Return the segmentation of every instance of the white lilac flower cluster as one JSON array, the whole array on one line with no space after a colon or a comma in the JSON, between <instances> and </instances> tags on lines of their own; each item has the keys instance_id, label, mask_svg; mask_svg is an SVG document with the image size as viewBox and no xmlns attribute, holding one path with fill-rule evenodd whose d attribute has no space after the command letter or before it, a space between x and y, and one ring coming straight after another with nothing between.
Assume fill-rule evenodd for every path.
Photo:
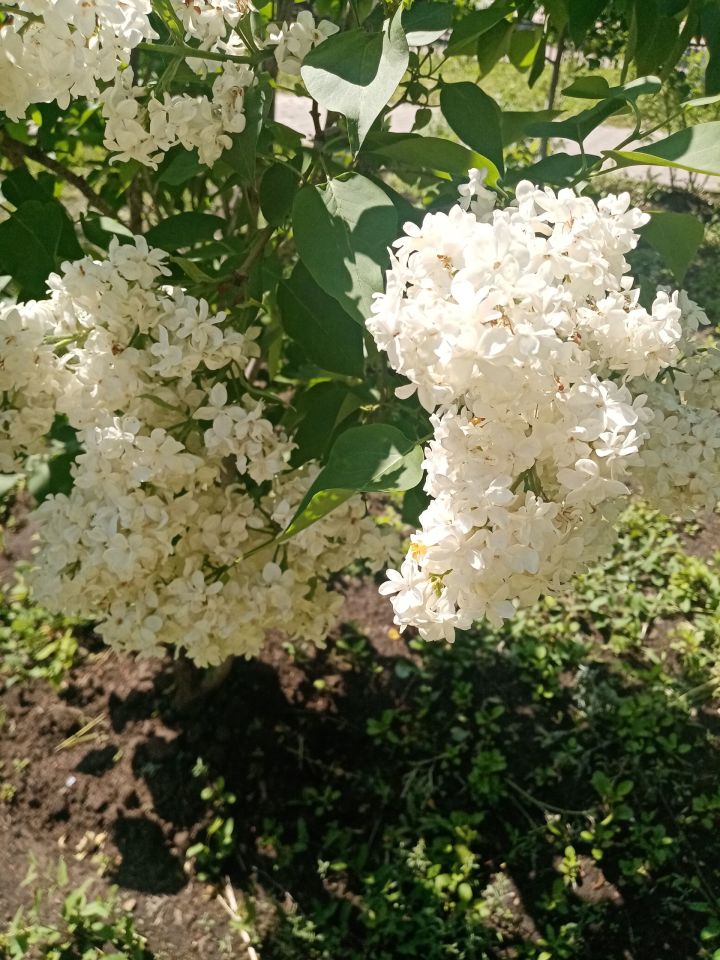
<instances>
[{"instance_id":1,"label":"white lilac flower cluster","mask_svg":"<svg viewBox=\"0 0 720 960\"><path fill-rule=\"evenodd\" d=\"M162 98L142 86L135 86L133 72L129 69L117 76L114 83L103 95L103 111L106 118L105 145L120 160L134 159L146 166L157 168L164 152L179 143L187 149L197 148L200 161L211 167L232 144L231 134L243 132L246 124L244 105L246 90L257 82L255 74L246 64L227 61L220 65L215 61L191 57L186 63L196 70L214 77L210 97L163 93ZM244 12L235 0L213 1L203 0L198 4L187 4L182 0L173 0L176 12L182 19L187 39L200 40L200 49L237 56L247 56L251 51L236 30ZM263 45L254 37L252 44L273 50L279 70L291 74L299 74L302 61L310 50L339 29L328 20L316 24L310 11L300 11L296 22L270 25Z\"/></svg>"},{"instance_id":2,"label":"white lilac flower cluster","mask_svg":"<svg viewBox=\"0 0 720 960\"><path fill-rule=\"evenodd\" d=\"M186 39L194 39L199 41L201 49L241 55L248 52L244 36L239 32L239 22L253 7L249 0L194 0L193 4L182 0L172 0L173 7L186 32ZM280 25L271 22L267 27L264 40L257 37L252 37L252 45L258 48L272 49L279 71L289 75L299 75L303 60L313 48L339 30L338 26L327 20L316 22L312 13L302 9L294 22L283 21ZM200 61L204 70L213 67L211 61Z\"/></svg>"},{"instance_id":3,"label":"white lilac flower cluster","mask_svg":"<svg viewBox=\"0 0 720 960\"><path fill-rule=\"evenodd\" d=\"M98 82L112 82L123 64L127 63L131 52L140 42L157 38L149 22L151 0L20 0L9 0L3 6L12 8L0 26L0 110L14 120L21 120L30 104L55 101L65 110L73 97L98 97Z\"/></svg>"},{"instance_id":4,"label":"white lilac flower cluster","mask_svg":"<svg viewBox=\"0 0 720 960\"><path fill-rule=\"evenodd\" d=\"M156 169L164 153L178 143L187 149L196 148L201 162L211 167L232 144L231 134L243 132L246 124L244 109L245 91L256 82L255 74L247 65L228 62L213 81L211 97L164 93L161 98L149 93L147 88L135 85L132 68L125 70L105 92L102 99L104 115L106 119L104 141L105 147L116 155L112 159L123 161L134 159L142 164Z\"/></svg>"},{"instance_id":5,"label":"white lilac flower cluster","mask_svg":"<svg viewBox=\"0 0 720 960\"><path fill-rule=\"evenodd\" d=\"M15 120L21 119L31 103L56 101L65 110L73 97L99 98L106 122L104 144L121 162L133 159L155 169L165 152L178 143L187 149L197 149L200 161L211 167L232 144L231 135L243 132L246 122L244 109L246 91L257 82L255 73L246 63L191 56L185 62L195 71L212 79L210 95L175 94L135 83L135 73L129 65L131 51L142 42L157 39L149 20L151 0L8 0L13 9L0 24L0 110ZM312 48L339 29L327 20L316 24L310 11L302 11L295 22L269 25L264 41L249 35L243 23L252 6L247 0L171 0L173 13L185 31L185 40L208 53L247 58L250 53L273 52L280 71L298 75L303 59Z\"/></svg>"},{"instance_id":6,"label":"white lilac flower cluster","mask_svg":"<svg viewBox=\"0 0 720 960\"><path fill-rule=\"evenodd\" d=\"M366 558L373 569L381 567L388 553L388 535L367 515L363 501L355 499L279 548L275 541L292 517L318 469L290 470L287 459L294 444L270 421L265 405L245 389L244 370L258 352L254 330L237 331L222 313L212 315L207 303L163 283L166 256L136 237L134 244L112 245L107 261L79 260L49 279L49 299L0 308L0 385L4 399L0 425L0 471L15 471L43 447L43 437L59 414L76 430L81 452L74 459L72 492L48 497L36 511L41 540L33 582L37 598L52 609L99 620L98 632L114 647L153 655L169 645L185 650L199 664L218 663L230 654L257 654L269 629L321 644L338 613L343 597L325 586L329 575L357 558Z\"/></svg>"},{"instance_id":7,"label":"white lilac flower cluster","mask_svg":"<svg viewBox=\"0 0 720 960\"><path fill-rule=\"evenodd\" d=\"M274 46L274 54L279 71L292 76L299 76L302 63L310 50L338 31L340 27L325 19L316 24L311 11L304 10L299 13L296 20L289 24L285 21L279 26L270 23L267 32L267 46Z\"/></svg>"},{"instance_id":8,"label":"white lilac flower cluster","mask_svg":"<svg viewBox=\"0 0 720 960\"><path fill-rule=\"evenodd\" d=\"M194 0L190 2L183 0L171 0L173 11L184 27L186 40L193 39L200 41L200 48L207 50L224 50L231 53L234 38L229 39L228 34L237 28L240 21L254 8L248 0Z\"/></svg>"},{"instance_id":9,"label":"white lilac flower cluster","mask_svg":"<svg viewBox=\"0 0 720 960\"><path fill-rule=\"evenodd\" d=\"M116 156L112 159L123 161L132 159L156 169L165 151L178 144L189 150L195 148L202 163L211 167L232 144L231 134L241 133L247 124L244 110L246 90L256 83L255 73L247 64L190 57L185 61L196 73L213 77L210 95L171 94L135 84L134 72L129 68L118 74L101 99L106 122L104 144ZM241 21L251 9L251 4L237 0L199 0L189 4L181 0L172 0L173 11L184 29L186 41L199 41L198 50L246 57L250 51L237 31Z\"/></svg>"},{"instance_id":10,"label":"white lilac flower cluster","mask_svg":"<svg viewBox=\"0 0 720 960\"><path fill-rule=\"evenodd\" d=\"M415 393L431 417L433 436L426 449L426 490L431 498L400 571L391 570L380 592L391 595L398 626L415 625L426 639L448 638L483 617L496 624L543 593L556 591L612 543L614 521L631 489L674 512L714 503L720 478L720 351L698 347L693 336L707 317L682 294L659 291L649 311L641 305L625 257L638 241L637 230L649 217L631 206L627 193L599 201L519 183L513 203L494 210L494 197L475 170L451 212L427 214L421 226L410 224L395 245L385 293L377 297L367 326L394 368L411 382L399 394Z\"/></svg>"}]
</instances>

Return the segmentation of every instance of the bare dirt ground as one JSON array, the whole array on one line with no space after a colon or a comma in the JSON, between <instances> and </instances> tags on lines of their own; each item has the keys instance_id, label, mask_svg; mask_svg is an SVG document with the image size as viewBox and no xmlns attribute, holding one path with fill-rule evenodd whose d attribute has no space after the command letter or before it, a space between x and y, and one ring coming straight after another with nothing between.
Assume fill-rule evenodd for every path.
<instances>
[{"instance_id":1,"label":"bare dirt ground","mask_svg":"<svg viewBox=\"0 0 720 960\"><path fill-rule=\"evenodd\" d=\"M215 891L192 877L186 866L186 851L207 827L208 813L192 770L199 756L224 770L241 802L240 846L250 849L260 842L263 791L285 791L290 798L303 781L302 758L294 771L284 766L282 753L273 757L273 727L300 711L315 714L314 729L320 738L334 735L333 700L340 695L367 701L367 691L350 691L348 680L323 651L300 668L278 641L272 641L259 661L236 663L226 681L209 695L184 704L188 670L169 661L135 660L98 647L91 638L81 663L57 692L43 681L19 684L0 694L0 780L13 783L14 795L0 804L0 922L8 921L20 905L27 905L44 876L52 877L62 857L74 883L103 874L95 889L118 885L121 905L131 909L158 960L184 960L246 955L242 936L228 929L228 916ZM386 607L377 603L374 585L353 581L346 615L375 640L381 657L406 655L406 647L393 637ZM250 741L247 734L260 717L265 730ZM41 879L22 885L30 866ZM262 891L263 877L252 876L253 886ZM323 684L312 682L319 670Z\"/></svg>"}]
</instances>

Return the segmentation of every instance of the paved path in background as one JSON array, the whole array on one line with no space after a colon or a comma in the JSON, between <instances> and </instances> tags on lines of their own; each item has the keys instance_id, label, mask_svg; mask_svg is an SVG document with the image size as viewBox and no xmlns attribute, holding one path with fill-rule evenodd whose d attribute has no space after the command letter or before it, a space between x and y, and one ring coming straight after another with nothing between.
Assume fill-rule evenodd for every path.
<instances>
[{"instance_id":1,"label":"paved path in background","mask_svg":"<svg viewBox=\"0 0 720 960\"><path fill-rule=\"evenodd\" d=\"M307 137L313 136L313 125L310 113L310 99L286 94L280 91L276 100L276 119ZM686 171L660 167L635 166L624 169L625 174L633 179L683 187L687 186L692 175ZM630 129L605 125L591 132L585 141L586 153L600 155L602 151L614 148L632 133ZM412 128L417 107L410 104L402 104L392 112L390 128L395 133L409 132ZM720 178L694 175L692 189L720 190ZM571 154L579 154L579 146L573 141L555 141L559 148ZM661 139L661 133L655 139Z\"/></svg>"}]
</instances>

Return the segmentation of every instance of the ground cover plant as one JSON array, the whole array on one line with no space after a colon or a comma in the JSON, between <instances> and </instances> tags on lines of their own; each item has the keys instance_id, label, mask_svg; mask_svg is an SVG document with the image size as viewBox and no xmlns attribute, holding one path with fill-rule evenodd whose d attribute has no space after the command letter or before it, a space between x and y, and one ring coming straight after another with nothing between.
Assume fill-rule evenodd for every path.
<instances>
[{"instance_id":1,"label":"ground cover plant","mask_svg":"<svg viewBox=\"0 0 720 960\"><path fill-rule=\"evenodd\" d=\"M719 454L715 182L720 174L720 4L715 0L497 0L485 4L361 0L255 5L239 0L14 0L0 4L0 463L6 544L1 632L4 728L0 797L14 879L1 896L14 911L0 943L7 956L171 956L192 955L489 957L718 956L715 730L717 584L713 557ZM18 881L31 852L31 908Z\"/></svg>"}]
</instances>

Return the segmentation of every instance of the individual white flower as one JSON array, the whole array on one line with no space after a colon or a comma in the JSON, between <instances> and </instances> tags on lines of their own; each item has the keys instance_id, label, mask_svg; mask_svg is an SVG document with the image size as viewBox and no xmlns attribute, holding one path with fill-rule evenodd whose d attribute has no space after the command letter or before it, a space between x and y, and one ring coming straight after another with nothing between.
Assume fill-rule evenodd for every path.
<instances>
[{"instance_id":1,"label":"individual white flower","mask_svg":"<svg viewBox=\"0 0 720 960\"><path fill-rule=\"evenodd\" d=\"M469 179L468 183L458 186L459 205L463 211L470 211L478 221L485 221L489 219L496 203L497 198L495 193L484 186L487 175L487 169L472 168L468 171Z\"/></svg>"},{"instance_id":2,"label":"individual white flower","mask_svg":"<svg viewBox=\"0 0 720 960\"><path fill-rule=\"evenodd\" d=\"M194 0L190 3L185 0L171 0L175 12L184 25L186 39L194 38L200 40L203 49L215 49L218 42L225 39L229 31L236 27L240 19L256 8L247 0Z\"/></svg>"}]
</instances>

